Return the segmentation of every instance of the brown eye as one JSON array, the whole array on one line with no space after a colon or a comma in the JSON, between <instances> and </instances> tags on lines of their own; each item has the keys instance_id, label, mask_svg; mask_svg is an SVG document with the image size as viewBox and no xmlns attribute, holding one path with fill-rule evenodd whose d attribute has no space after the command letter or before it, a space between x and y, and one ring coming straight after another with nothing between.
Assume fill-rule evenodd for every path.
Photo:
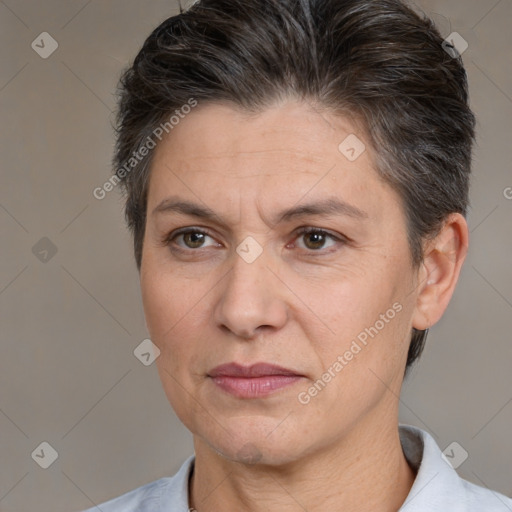
<instances>
[{"instance_id":1,"label":"brown eye","mask_svg":"<svg viewBox=\"0 0 512 512\"><path fill-rule=\"evenodd\" d=\"M198 229L191 229L189 228L176 231L170 234L165 240L165 244L175 249L184 250L205 248L211 246L220 246L208 232Z\"/></svg>"},{"instance_id":2,"label":"brown eye","mask_svg":"<svg viewBox=\"0 0 512 512\"><path fill-rule=\"evenodd\" d=\"M338 237L326 231L316 228L308 227L306 228L302 228L298 233L295 242L296 246L307 251L317 252L320 254L333 251L322 251L322 249L327 249L340 244L343 244L344 240L342 237Z\"/></svg>"},{"instance_id":3,"label":"brown eye","mask_svg":"<svg viewBox=\"0 0 512 512\"><path fill-rule=\"evenodd\" d=\"M322 248L325 243L326 238L326 234L321 232L310 232L302 235L305 243L306 248L314 250Z\"/></svg>"},{"instance_id":4,"label":"brown eye","mask_svg":"<svg viewBox=\"0 0 512 512\"><path fill-rule=\"evenodd\" d=\"M192 248L198 248L202 246L204 242L206 235L200 232L189 232L182 234L183 241L187 247Z\"/></svg>"}]
</instances>

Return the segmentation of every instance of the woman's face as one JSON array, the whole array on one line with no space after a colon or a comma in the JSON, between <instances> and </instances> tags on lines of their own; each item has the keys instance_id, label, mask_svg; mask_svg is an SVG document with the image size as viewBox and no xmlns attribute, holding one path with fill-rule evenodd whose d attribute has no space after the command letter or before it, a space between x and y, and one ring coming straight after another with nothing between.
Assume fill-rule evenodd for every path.
<instances>
[{"instance_id":1,"label":"woman's face","mask_svg":"<svg viewBox=\"0 0 512 512\"><path fill-rule=\"evenodd\" d=\"M415 313L417 273L412 269L404 216L399 197L375 172L371 150L356 126L344 118L318 113L308 104L291 101L252 117L225 105L201 104L183 119L155 149L148 194L147 219L140 278L146 320L151 338L161 352L156 362L165 393L180 419L200 441L231 460L283 464L337 444L354 428L365 423L379 426L394 417ZM291 375L272 375L264 367L260 377L216 375L215 368L228 362L247 367L259 362L286 368Z\"/></svg>"}]
</instances>

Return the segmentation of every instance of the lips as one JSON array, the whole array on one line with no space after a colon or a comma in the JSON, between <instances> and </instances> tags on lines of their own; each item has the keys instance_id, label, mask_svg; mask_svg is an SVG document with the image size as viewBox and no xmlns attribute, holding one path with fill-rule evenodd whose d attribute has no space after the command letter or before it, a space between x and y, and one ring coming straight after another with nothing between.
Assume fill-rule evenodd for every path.
<instances>
[{"instance_id":1,"label":"lips","mask_svg":"<svg viewBox=\"0 0 512 512\"><path fill-rule=\"evenodd\" d=\"M248 367L240 365L236 363L229 363L215 367L208 375L216 386L225 392L237 398L251 399L256 398L262 398L292 385L301 380L304 376L293 370L267 363L257 363Z\"/></svg>"},{"instance_id":2,"label":"lips","mask_svg":"<svg viewBox=\"0 0 512 512\"><path fill-rule=\"evenodd\" d=\"M236 363L228 363L216 367L207 374L211 377L217 377L222 376L244 378L253 378L269 376L303 376L300 374L293 370L267 363L257 363L248 367L240 365Z\"/></svg>"}]
</instances>

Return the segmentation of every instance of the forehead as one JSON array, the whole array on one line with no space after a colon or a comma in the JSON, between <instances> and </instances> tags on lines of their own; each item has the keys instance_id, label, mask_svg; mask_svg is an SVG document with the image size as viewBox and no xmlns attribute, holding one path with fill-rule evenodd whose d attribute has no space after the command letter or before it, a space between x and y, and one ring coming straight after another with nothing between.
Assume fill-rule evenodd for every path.
<instances>
[{"instance_id":1,"label":"forehead","mask_svg":"<svg viewBox=\"0 0 512 512\"><path fill-rule=\"evenodd\" d=\"M202 200L210 206L226 206L237 197L241 205L256 201L262 205L266 200L271 210L273 204L296 203L302 198L312 200L325 196L326 192L350 196L355 201L361 200L377 213L379 196L394 194L381 179L375 170L373 153L360 127L354 120L320 111L311 104L297 101L288 102L268 108L257 114L250 114L227 104L200 104L166 135L156 148L152 164L148 201L148 208L153 207L171 193Z\"/></svg>"},{"instance_id":2,"label":"forehead","mask_svg":"<svg viewBox=\"0 0 512 512\"><path fill-rule=\"evenodd\" d=\"M246 159L262 157L257 152L264 151L268 156L272 153L286 157L286 162L296 157L305 161L331 163L341 156L338 146L351 133L360 139L364 139L361 127L353 120L324 112L307 102L290 100L256 113L250 113L230 104L214 103L199 104L191 113L183 117L178 124L172 128L156 149L156 157L165 152L178 150L177 156L185 153L188 160L234 158L239 155Z\"/></svg>"}]
</instances>

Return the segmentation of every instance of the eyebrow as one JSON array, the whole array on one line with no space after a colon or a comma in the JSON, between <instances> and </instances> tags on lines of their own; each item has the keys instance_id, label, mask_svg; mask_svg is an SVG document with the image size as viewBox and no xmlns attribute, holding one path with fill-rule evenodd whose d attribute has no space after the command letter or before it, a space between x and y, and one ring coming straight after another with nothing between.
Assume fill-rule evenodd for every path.
<instances>
[{"instance_id":1,"label":"eyebrow","mask_svg":"<svg viewBox=\"0 0 512 512\"><path fill-rule=\"evenodd\" d=\"M331 197L323 200L299 205L283 210L276 215L274 220L273 225L291 220L298 217L311 216L321 216L344 215L359 220L369 219L368 213L355 206L335 197ZM163 200L152 210L152 215L174 212L199 218L211 221L215 221L222 223L222 221L218 214L209 208L192 202L171 197Z\"/></svg>"}]
</instances>

